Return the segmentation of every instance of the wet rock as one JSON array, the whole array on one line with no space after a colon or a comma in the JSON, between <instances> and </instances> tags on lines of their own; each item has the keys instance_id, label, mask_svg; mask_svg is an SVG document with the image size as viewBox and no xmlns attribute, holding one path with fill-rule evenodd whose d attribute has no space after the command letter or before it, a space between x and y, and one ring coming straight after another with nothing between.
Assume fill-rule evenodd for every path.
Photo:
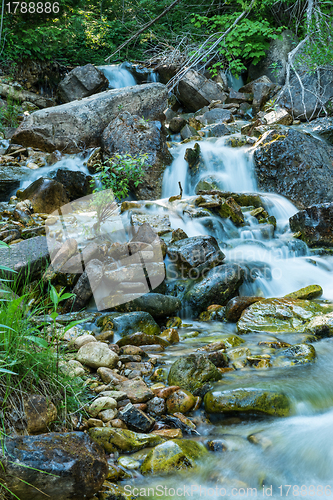
<instances>
[{"instance_id":1,"label":"wet rock","mask_svg":"<svg viewBox=\"0 0 333 500\"><path fill-rule=\"evenodd\" d=\"M284 298L297 299L304 299L309 300L314 299L319 297L323 294L323 290L320 285L310 285L308 286L300 289L284 296Z\"/></svg>"},{"instance_id":2,"label":"wet rock","mask_svg":"<svg viewBox=\"0 0 333 500\"><path fill-rule=\"evenodd\" d=\"M41 177L28 186L20 195L21 200L30 200L32 206L35 213L45 213L49 214L65 205L69 202L65 189L60 183L52 179Z\"/></svg>"},{"instance_id":3,"label":"wet rock","mask_svg":"<svg viewBox=\"0 0 333 500\"><path fill-rule=\"evenodd\" d=\"M280 104L288 110L295 120L297 119L305 121L318 118L322 110L322 106L326 104L333 95L333 71L330 67L319 69L318 72L312 72L303 65L303 68L297 69L298 75L291 72L290 84L280 100ZM304 93L299 81L300 78L304 87ZM318 76L320 83L320 89L318 92Z\"/></svg>"},{"instance_id":4,"label":"wet rock","mask_svg":"<svg viewBox=\"0 0 333 500\"><path fill-rule=\"evenodd\" d=\"M68 197L69 201L72 201L85 196L92 193L92 189L90 185L90 181L92 180L92 177L86 175L82 172L78 171L73 171L65 169L58 169L56 173L55 180L64 186L66 193Z\"/></svg>"},{"instance_id":5,"label":"wet rock","mask_svg":"<svg viewBox=\"0 0 333 500\"><path fill-rule=\"evenodd\" d=\"M231 113L228 109L215 108L206 112L200 119L204 124L211 124L219 122L225 123L229 123L233 121L233 117Z\"/></svg>"},{"instance_id":6,"label":"wet rock","mask_svg":"<svg viewBox=\"0 0 333 500\"><path fill-rule=\"evenodd\" d=\"M234 347L236 348L229 349L227 354L229 359L233 361L237 359L244 358L248 356L251 356L251 352L249 348L245 347Z\"/></svg>"},{"instance_id":7,"label":"wet rock","mask_svg":"<svg viewBox=\"0 0 333 500\"><path fill-rule=\"evenodd\" d=\"M184 141L193 137L196 137L198 134L195 128L191 126L188 124L187 124L181 129L180 133L182 141Z\"/></svg>"},{"instance_id":8,"label":"wet rock","mask_svg":"<svg viewBox=\"0 0 333 500\"><path fill-rule=\"evenodd\" d=\"M170 328L165 330L161 333L161 337L165 339L171 344L178 343L180 339L177 330L174 328Z\"/></svg>"},{"instance_id":9,"label":"wet rock","mask_svg":"<svg viewBox=\"0 0 333 500\"><path fill-rule=\"evenodd\" d=\"M169 342L157 335L152 335L140 332L127 336L116 342L121 347L128 345L135 346L140 346L159 345L165 347L169 345Z\"/></svg>"},{"instance_id":10,"label":"wet rock","mask_svg":"<svg viewBox=\"0 0 333 500\"><path fill-rule=\"evenodd\" d=\"M57 410L54 404L47 397L40 395L29 395L24 401L24 411L25 417L27 424L26 429L29 434L41 434L49 431L49 425L57 419Z\"/></svg>"},{"instance_id":11,"label":"wet rock","mask_svg":"<svg viewBox=\"0 0 333 500\"><path fill-rule=\"evenodd\" d=\"M108 88L108 81L104 74L90 63L83 66L77 67L70 71L62 81L58 84L58 93L61 101L65 103L90 96Z\"/></svg>"},{"instance_id":12,"label":"wet rock","mask_svg":"<svg viewBox=\"0 0 333 500\"><path fill-rule=\"evenodd\" d=\"M243 214L240 207L236 201L232 197L228 197L227 199L223 201L218 210L220 217L224 218L228 218L237 226L243 226L245 222Z\"/></svg>"},{"instance_id":13,"label":"wet rock","mask_svg":"<svg viewBox=\"0 0 333 500\"><path fill-rule=\"evenodd\" d=\"M288 366L301 365L309 363L316 361L316 352L314 347L310 344L296 344L287 348L288 349L281 350L277 353L277 357L273 361L273 366Z\"/></svg>"},{"instance_id":14,"label":"wet rock","mask_svg":"<svg viewBox=\"0 0 333 500\"><path fill-rule=\"evenodd\" d=\"M194 112L208 105L213 100L220 100L221 102L225 102L227 96L223 91L222 87L212 80L209 80L199 73L190 69L180 81L177 87L177 97L185 106L188 110Z\"/></svg>"},{"instance_id":15,"label":"wet rock","mask_svg":"<svg viewBox=\"0 0 333 500\"><path fill-rule=\"evenodd\" d=\"M122 411L119 412L119 418L126 423L129 429L133 430L137 432L141 432L145 433L151 431L155 423L154 418L150 417L138 408L134 407L131 402L124 407Z\"/></svg>"},{"instance_id":16,"label":"wet rock","mask_svg":"<svg viewBox=\"0 0 333 500\"><path fill-rule=\"evenodd\" d=\"M262 76L240 88L238 92L253 93L253 100L252 104L253 106L253 110L256 114L261 109L268 100L276 91L277 86L266 76Z\"/></svg>"},{"instance_id":17,"label":"wet rock","mask_svg":"<svg viewBox=\"0 0 333 500\"><path fill-rule=\"evenodd\" d=\"M115 367L119 359L118 355L113 351L105 344L101 342L91 342L81 347L76 356L77 360L82 363L82 364L96 369L100 367L104 367L111 368Z\"/></svg>"},{"instance_id":18,"label":"wet rock","mask_svg":"<svg viewBox=\"0 0 333 500\"><path fill-rule=\"evenodd\" d=\"M27 117L16 131L14 135L17 143L50 152L58 150L68 153L80 152L80 148L97 147L101 145L101 139L103 131L108 125L120 113L118 108L121 104L123 111L153 120L162 118L167 105L167 89L164 85L157 83L148 84L103 92L89 97L44 110L40 110Z\"/></svg>"},{"instance_id":19,"label":"wet rock","mask_svg":"<svg viewBox=\"0 0 333 500\"><path fill-rule=\"evenodd\" d=\"M129 302L120 305L115 307L116 310L123 311L143 311L148 313L152 316L156 318L161 318L174 315L181 307L181 301L175 297L164 295L157 293L148 293Z\"/></svg>"},{"instance_id":20,"label":"wet rock","mask_svg":"<svg viewBox=\"0 0 333 500\"><path fill-rule=\"evenodd\" d=\"M172 231L171 230L171 225L170 220L168 215L161 215L153 214L155 215L147 214L131 214L131 222L134 228L145 224L150 226L155 233L155 239L157 234L160 236ZM144 239L140 241L145 241Z\"/></svg>"},{"instance_id":21,"label":"wet rock","mask_svg":"<svg viewBox=\"0 0 333 500\"><path fill-rule=\"evenodd\" d=\"M209 137L222 137L228 135L230 135L230 130L226 127L224 123L218 123L211 127L210 128L208 134Z\"/></svg>"},{"instance_id":22,"label":"wet rock","mask_svg":"<svg viewBox=\"0 0 333 500\"><path fill-rule=\"evenodd\" d=\"M104 410L113 409L117 408L117 401L111 397L106 396L98 397L89 407L88 412L92 417L96 417L98 414Z\"/></svg>"},{"instance_id":23,"label":"wet rock","mask_svg":"<svg viewBox=\"0 0 333 500\"><path fill-rule=\"evenodd\" d=\"M149 401L148 400L147 407L147 412L152 416L156 418L166 413L166 408L165 399L156 396Z\"/></svg>"},{"instance_id":24,"label":"wet rock","mask_svg":"<svg viewBox=\"0 0 333 500\"><path fill-rule=\"evenodd\" d=\"M194 284L185 295L185 301L192 309L197 314L205 310L209 305L214 304L223 305L227 303L230 298L236 294L239 287L242 283L244 278L244 272L242 268L235 264L227 264L218 266L210 270L202 280Z\"/></svg>"},{"instance_id":25,"label":"wet rock","mask_svg":"<svg viewBox=\"0 0 333 500\"><path fill-rule=\"evenodd\" d=\"M203 390L204 392L211 382L221 379L221 374L213 363L212 363L202 354L193 354L181 357L171 365L168 377L168 381L169 385L176 385L190 392L195 395L200 395Z\"/></svg>"},{"instance_id":26,"label":"wet rock","mask_svg":"<svg viewBox=\"0 0 333 500\"><path fill-rule=\"evenodd\" d=\"M195 405L196 399L190 392L183 389L178 389L180 390L175 391L172 395L167 398L166 402L168 413L172 414L180 412L180 413L184 414L190 411Z\"/></svg>"},{"instance_id":27,"label":"wet rock","mask_svg":"<svg viewBox=\"0 0 333 500\"><path fill-rule=\"evenodd\" d=\"M204 397L205 410L209 413L224 413L237 412L257 414L263 414L282 417L288 416L291 412L291 404L287 396L282 393L278 393L261 389L254 389L238 389L223 391L208 392Z\"/></svg>"},{"instance_id":28,"label":"wet rock","mask_svg":"<svg viewBox=\"0 0 333 500\"><path fill-rule=\"evenodd\" d=\"M332 229L333 211L333 203L322 203L308 207L304 210L298 212L293 216L289 220L291 230L295 232L300 232L302 240L310 247L317 246L333 246L333 233Z\"/></svg>"},{"instance_id":29,"label":"wet rock","mask_svg":"<svg viewBox=\"0 0 333 500\"><path fill-rule=\"evenodd\" d=\"M170 259L182 272L182 275L188 275L192 278L196 278L200 275L202 271L206 271L215 266L223 262L225 256L220 250L216 240L213 236L198 236L180 240L169 246L167 252Z\"/></svg>"},{"instance_id":30,"label":"wet rock","mask_svg":"<svg viewBox=\"0 0 333 500\"><path fill-rule=\"evenodd\" d=\"M225 312L225 316L228 321L234 322L238 321L243 311L252 304L261 300L261 297L247 297L243 296L241 297L234 297L227 303ZM297 298L302 298L300 297L294 297Z\"/></svg>"},{"instance_id":31,"label":"wet rock","mask_svg":"<svg viewBox=\"0 0 333 500\"><path fill-rule=\"evenodd\" d=\"M27 279L29 275L29 281L33 281L35 279L40 279L42 274L49 259L49 251L46 238L45 236L38 236L15 244L8 248L2 247L0 249L0 258L1 266L11 269L16 272L1 270L1 276L8 279L20 279L24 277Z\"/></svg>"},{"instance_id":32,"label":"wet rock","mask_svg":"<svg viewBox=\"0 0 333 500\"><path fill-rule=\"evenodd\" d=\"M315 335L320 338L330 337L333 336L333 312L327 314L319 315L310 320L306 328L306 332Z\"/></svg>"},{"instance_id":33,"label":"wet rock","mask_svg":"<svg viewBox=\"0 0 333 500\"><path fill-rule=\"evenodd\" d=\"M219 351L208 352L206 355L207 359L215 365L215 366L220 368L228 366L228 359L227 354L223 351L225 350L217 350Z\"/></svg>"},{"instance_id":34,"label":"wet rock","mask_svg":"<svg viewBox=\"0 0 333 500\"><path fill-rule=\"evenodd\" d=\"M202 443L194 441L182 439L174 439L157 446L149 452L141 467L141 474L164 474L173 473L176 471L196 467L199 460L204 458L208 452Z\"/></svg>"},{"instance_id":35,"label":"wet rock","mask_svg":"<svg viewBox=\"0 0 333 500\"><path fill-rule=\"evenodd\" d=\"M181 429L162 429L158 430L154 430L153 433L159 436L163 437L167 439L171 439L182 438L183 436Z\"/></svg>"},{"instance_id":36,"label":"wet rock","mask_svg":"<svg viewBox=\"0 0 333 500\"><path fill-rule=\"evenodd\" d=\"M258 333L262 332L274 334L281 333L301 333L306 331L307 325L312 318L321 314L325 311L324 307L311 301L295 299L264 299L248 307L242 314L237 324L237 329L240 334L253 333Z\"/></svg>"},{"instance_id":37,"label":"wet rock","mask_svg":"<svg viewBox=\"0 0 333 500\"><path fill-rule=\"evenodd\" d=\"M169 123L169 128L170 132L175 133L179 133L184 126L186 125L186 121L183 117L179 116L175 116L177 117L172 118Z\"/></svg>"},{"instance_id":38,"label":"wet rock","mask_svg":"<svg viewBox=\"0 0 333 500\"><path fill-rule=\"evenodd\" d=\"M82 432L62 433L58 432L35 436L18 436L6 440L5 454L1 456L2 467L0 471L1 483L5 485L11 493L24 500L38 500L45 499L45 494L51 500L80 500L84 497L90 498L99 491L107 475L108 467L104 452L101 447L92 441L88 435Z\"/></svg>"},{"instance_id":39,"label":"wet rock","mask_svg":"<svg viewBox=\"0 0 333 500\"><path fill-rule=\"evenodd\" d=\"M308 132L312 134L318 135L332 145L333 145L333 117L327 117L320 118L313 120L309 123L306 124L304 128Z\"/></svg>"},{"instance_id":40,"label":"wet rock","mask_svg":"<svg viewBox=\"0 0 333 500\"><path fill-rule=\"evenodd\" d=\"M151 315L147 312L138 311L140 312L120 313L113 313L107 316L111 321L112 325L112 329L123 337L130 336L136 332L141 332L149 336L150 335L154 336L160 334L160 329L158 325ZM127 344L117 344L121 346L124 345L129 345ZM135 345L140 345L138 344L132 344Z\"/></svg>"},{"instance_id":41,"label":"wet rock","mask_svg":"<svg viewBox=\"0 0 333 500\"><path fill-rule=\"evenodd\" d=\"M103 447L107 453L112 453L116 451L123 452L133 452L138 451L148 446L155 446L164 442L163 438L154 434L137 433L126 429L121 429L109 427L104 427L102 428L95 428L89 429L89 434L92 440Z\"/></svg>"},{"instance_id":42,"label":"wet rock","mask_svg":"<svg viewBox=\"0 0 333 500\"><path fill-rule=\"evenodd\" d=\"M114 153L125 154L129 154L135 157L139 155L143 152L147 153L147 158L142 168L143 175L138 185L132 185L132 189L139 199L157 199L161 197L162 179L165 168L172 162L172 157L167 147L166 140L163 130L159 121L146 121L137 115L131 115L128 111L123 111L114 119L109 124L105 129L102 136L102 144L103 150L108 156Z\"/></svg>"},{"instance_id":43,"label":"wet rock","mask_svg":"<svg viewBox=\"0 0 333 500\"><path fill-rule=\"evenodd\" d=\"M265 114L262 119L267 125L273 125L277 124L286 125L291 125L293 121L292 117L291 116L285 109L281 108L278 108L275 110Z\"/></svg>"},{"instance_id":44,"label":"wet rock","mask_svg":"<svg viewBox=\"0 0 333 500\"><path fill-rule=\"evenodd\" d=\"M254 158L255 168L258 179L259 189L268 192L275 192L288 198L301 208L325 201L333 201L333 185L331 181L332 170L333 148L319 139L292 129L288 129L281 134L273 130L266 132L254 146Z\"/></svg>"}]
</instances>

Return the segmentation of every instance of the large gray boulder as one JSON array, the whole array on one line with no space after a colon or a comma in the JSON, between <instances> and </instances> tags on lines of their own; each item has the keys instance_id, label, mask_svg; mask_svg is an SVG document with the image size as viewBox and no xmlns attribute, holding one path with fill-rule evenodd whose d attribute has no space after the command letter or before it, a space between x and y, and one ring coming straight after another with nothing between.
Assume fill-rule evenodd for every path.
<instances>
[{"instance_id":1,"label":"large gray boulder","mask_svg":"<svg viewBox=\"0 0 333 500\"><path fill-rule=\"evenodd\" d=\"M318 70L318 73L312 73L307 69L301 68L298 73L304 87L304 93L303 91L298 76L291 70L290 89L286 89L278 103L286 108L293 117L304 121L318 118L323 112L323 106L327 105L333 96L333 66L327 68Z\"/></svg>"},{"instance_id":2,"label":"large gray boulder","mask_svg":"<svg viewBox=\"0 0 333 500\"><path fill-rule=\"evenodd\" d=\"M282 133L272 130L266 132L256 144L254 148L254 160L259 190L277 193L290 199L299 209L317 203L333 201L333 183L332 179L333 169L333 147L318 139L308 134L289 129Z\"/></svg>"},{"instance_id":3,"label":"large gray boulder","mask_svg":"<svg viewBox=\"0 0 333 500\"><path fill-rule=\"evenodd\" d=\"M58 94L61 100L66 103L79 99L90 96L108 88L108 81L104 74L90 63L89 64L75 68L67 74L65 78L61 81L58 87Z\"/></svg>"},{"instance_id":4,"label":"large gray boulder","mask_svg":"<svg viewBox=\"0 0 333 500\"><path fill-rule=\"evenodd\" d=\"M0 247L0 265L10 269L13 271L0 271L0 276L11 279L25 277L29 275L30 281L40 277L49 259L49 251L46 238L45 236L38 236L20 242L8 247Z\"/></svg>"},{"instance_id":5,"label":"large gray boulder","mask_svg":"<svg viewBox=\"0 0 333 500\"><path fill-rule=\"evenodd\" d=\"M157 199L161 197L162 183L163 174L165 169L172 161L172 157L168 150L164 133L160 121L146 121L137 115L133 115L126 111L124 111L117 116L106 128L103 133L102 140L103 152L110 156L115 152L123 154L130 154L136 158L143 152L147 154L147 158L143 167L143 175L138 186L132 186L134 192L139 199Z\"/></svg>"},{"instance_id":6,"label":"large gray boulder","mask_svg":"<svg viewBox=\"0 0 333 500\"><path fill-rule=\"evenodd\" d=\"M168 89L163 85L156 82L138 86L110 90L82 99L51 108L40 110L33 113L24 120L13 136L13 142L50 152L57 150L68 153L77 153L83 148L100 146L102 133L107 126L119 113L119 109L152 120L163 119L163 112L167 107Z\"/></svg>"},{"instance_id":7,"label":"large gray boulder","mask_svg":"<svg viewBox=\"0 0 333 500\"><path fill-rule=\"evenodd\" d=\"M271 81L279 84L280 85L284 85L286 76L286 68L288 57L288 53L294 48L297 38L291 30L286 30L281 33L281 37L271 41L269 47L266 52L266 56L256 65L250 64L248 77L250 80L254 80L264 75L266 75Z\"/></svg>"},{"instance_id":8,"label":"large gray boulder","mask_svg":"<svg viewBox=\"0 0 333 500\"><path fill-rule=\"evenodd\" d=\"M213 81L206 78L202 75L194 70L189 70L178 84L176 94L181 103L190 111L194 112L208 105L213 100L221 100L223 104L226 100L227 96L223 91L222 86Z\"/></svg>"},{"instance_id":9,"label":"large gray boulder","mask_svg":"<svg viewBox=\"0 0 333 500\"><path fill-rule=\"evenodd\" d=\"M107 475L108 466L103 449L86 434L82 432L69 432L65 433L51 433L34 436L16 436L7 440L0 454L0 483L5 485L12 494L23 500L39 500L47 498L51 500L80 500L84 498L90 498L99 491Z\"/></svg>"}]
</instances>

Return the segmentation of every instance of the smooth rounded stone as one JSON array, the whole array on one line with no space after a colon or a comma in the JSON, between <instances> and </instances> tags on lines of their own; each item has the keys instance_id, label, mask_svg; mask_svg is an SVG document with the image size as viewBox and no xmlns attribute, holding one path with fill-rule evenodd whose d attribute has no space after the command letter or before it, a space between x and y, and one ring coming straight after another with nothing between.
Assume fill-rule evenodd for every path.
<instances>
[{"instance_id":1,"label":"smooth rounded stone","mask_svg":"<svg viewBox=\"0 0 333 500\"><path fill-rule=\"evenodd\" d=\"M106 317L109 318L112 325L111 329L123 337L127 336L132 335L136 332L142 332L148 335L160 335L160 329L158 325L151 315L147 312L139 311L140 312L118 313L112 313Z\"/></svg>"},{"instance_id":2,"label":"smooth rounded stone","mask_svg":"<svg viewBox=\"0 0 333 500\"><path fill-rule=\"evenodd\" d=\"M269 447L273 444L271 440L265 436L260 432L249 435L247 438L249 442L255 445L258 445L264 450Z\"/></svg>"},{"instance_id":3,"label":"smooth rounded stone","mask_svg":"<svg viewBox=\"0 0 333 500\"><path fill-rule=\"evenodd\" d=\"M194 237L179 240L168 246L167 252L170 260L174 264L181 270L184 275L189 275L190 278L197 278L203 270L208 270L217 265L222 263L225 257L221 251L216 240L213 236L196 236Z\"/></svg>"},{"instance_id":4,"label":"smooth rounded stone","mask_svg":"<svg viewBox=\"0 0 333 500\"><path fill-rule=\"evenodd\" d=\"M28 397L24 399L24 414L26 422L26 431L30 434L41 434L49 431L49 425L57 419L57 410L55 406L49 399L44 396L37 394Z\"/></svg>"},{"instance_id":5,"label":"smooth rounded stone","mask_svg":"<svg viewBox=\"0 0 333 500\"><path fill-rule=\"evenodd\" d=\"M140 468L140 462L137 461L132 458L124 456L125 457L119 457L118 460L118 464L125 468L129 470L135 470Z\"/></svg>"},{"instance_id":6,"label":"smooth rounded stone","mask_svg":"<svg viewBox=\"0 0 333 500\"><path fill-rule=\"evenodd\" d=\"M214 364L209 361L203 354L191 354L190 355L181 357L173 363L169 371L168 380L169 385L176 385L190 392L195 395L197 395L206 389L210 382L218 380L222 378L221 374Z\"/></svg>"},{"instance_id":7,"label":"smooth rounded stone","mask_svg":"<svg viewBox=\"0 0 333 500\"><path fill-rule=\"evenodd\" d=\"M276 357L273 361L273 366L289 366L300 365L315 362L316 360L316 352L314 347L310 344L297 344L291 346L284 350L279 350Z\"/></svg>"},{"instance_id":8,"label":"smooth rounded stone","mask_svg":"<svg viewBox=\"0 0 333 500\"><path fill-rule=\"evenodd\" d=\"M114 338L114 331L110 330L108 330L98 333L96 333L95 336L96 341L101 342L112 342Z\"/></svg>"},{"instance_id":9,"label":"smooth rounded stone","mask_svg":"<svg viewBox=\"0 0 333 500\"><path fill-rule=\"evenodd\" d=\"M138 346L126 345L128 346L121 347L119 353L121 355L137 355L143 357L145 356L145 354L143 350L139 347Z\"/></svg>"},{"instance_id":10,"label":"smooth rounded stone","mask_svg":"<svg viewBox=\"0 0 333 500\"><path fill-rule=\"evenodd\" d=\"M172 316L176 314L181 308L181 301L176 297L161 294L152 292L144 295L124 304L115 307L116 310L127 312L136 311L143 311L150 314L153 318L162 318L168 316Z\"/></svg>"},{"instance_id":11,"label":"smooth rounded stone","mask_svg":"<svg viewBox=\"0 0 333 500\"><path fill-rule=\"evenodd\" d=\"M159 436L169 439L173 439L182 438L183 436L181 429L161 429L159 430L154 430L153 433Z\"/></svg>"},{"instance_id":12,"label":"smooth rounded stone","mask_svg":"<svg viewBox=\"0 0 333 500\"><path fill-rule=\"evenodd\" d=\"M70 202L69 201L65 189L62 184L52 179L41 177L28 186L20 195L20 199L25 200L29 199L35 213L45 213L49 214L59 209Z\"/></svg>"},{"instance_id":13,"label":"smooth rounded stone","mask_svg":"<svg viewBox=\"0 0 333 500\"><path fill-rule=\"evenodd\" d=\"M327 314L319 315L310 320L306 328L306 332L316 336L320 338L323 337L329 337L333 336L333 312Z\"/></svg>"},{"instance_id":14,"label":"smooth rounded stone","mask_svg":"<svg viewBox=\"0 0 333 500\"><path fill-rule=\"evenodd\" d=\"M171 396L174 392L180 389L180 387L178 386L169 386L167 387L163 384L154 384L162 386L159 390L158 388L157 396L160 398L166 399Z\"/></svg>"},{"instance_id":15,"label":"smooth rounded stone","mask_svg":"<svg viewBox=\"0 0 333 500\"><path fill-rule=\"evenodd\" d=\"M122 347L128 345L140 347L140 346L159 345L165 347L169 345L169 342L162 338L158 335L148 334L142 332L138 332L131 335L129 335L117 341L117 346Z\"/></svg>"},{"instance_id":16,"label":"smooth rounded stone","mask_svg":"<svg viewBox=\"0 0 333 500\"><path fill-rule=\"evenodd\" d=\"M96 417L100 412L104 410L113 409L117 408L117 401L114 399L110 397L98 397L89 407L88 412L92 417Z\"/></svg>"},{"instance_id":17,"label":"smooth rounded stone","mask_svg":"<svg viewBox=\"0 0 333 500\"><path fill-rule=\"evenodd\" d=\"M166 403L167 409L169 414L180 413L184 414L190 411L195 405L196 399L190 392L183 389L178 389L180 390L175 391L172 395L167 398Z\"/></svg>"},{"instance_id":18,"label":"smooth rounded stone","mask_svg":"<svg viewBox=\"0 0 333 500\"><path fill-rule=\"evenodd\" d=\"M79 350L82 346L87 344L91 342L97 342L96 338L93 335L89 334L85 334L78 337L74 340L74 347Z\"/></svg>"},{"instance_id":19,"label":"smooth rounded stone","mask_svg":"<svg viewBox=\"0 0 333 500\"><path fill-rule=\"evenodd\" d=\"M150 434L138 433L127 429L123 429L112 427L104 427L102 428L93 428L89 429L89 435L95 442L103 447L107 453L112 453L116 451L123 452L127 452L131 453L142 449L148 446L155 446L164 442L163 438L154 434Z\"/></svg>"},{"instance_id":20,"label":"smooth rounded stone","mask_svg":"<svg viewBox=\"0 0 333 500\"><path fill-rule=\"evenodd\" d=\"M237 293L238 289L243 282L244 278L244 270L239 266L235 264L227 264L218 266L210 270L202 280L194 283L190 290L186 292L184 299L186 304L189 305L196 314L203 312L211 304L225 305L230 298Z\"/></svg>"},{"instance_id":21,"label":"smooth rounded stone","mask_svg":"<svg viewBox=\"0 0 333 500\"><path fill-rule=\"evenodd\" d=\"M65 370L65 374L66 373L72 378L84 376L85 372L83 365L78 361L76 360L69 360L67 364L62 367L62 370Z\"/></svg>"},{"instance_id":22,"label":"smooth rounded stone","mask_svg":"<svg viewBox=\"0 0 333 500\"><path fill-rule=\"evenodd\" d=\"M311 301L296 299L283 299L264 299L248 307L242 314L240 319L237 324L237 331L241 334L266 332L270 334L293 333L303 333L307 331L307 325L312 318L321 314L325 311L325 307Z\"/></svg>"},{"instance_id":23,"label":"smooth rounded stone","mask_svg":"<svg viewBox=\"0 0 333 500\"><path fill-rule=\"evenodd\" d=\"M118 383L116 387L120 390L126 393L127 397L133 404L138 403L144 403L148 401L154 397L154 393L147 386L143 380L139 376L131 379L126 379Z\"/></svg>"},{"instance_id":24,"label":"smooth rounded stone","mask_svg":"<svg viewBox=\"0 0 333 500\"><path fill-rule=\"evenodd\" d=\"M94 418L89 418L87 422L88 427L104 427L104 424L102 420Z\"/></svg>"},{"instance_id":25,"label":"smooth rounded stone","mask_svg":"<svg viewBox=\"0 0 333 500\"><path fill-rule=\"evenodd\" d=\"M245 347L238 347L228 350L227 354L229 359L233 361L237 359L249 356L251 356L251 352L249 348Z\"/></svg>"},{"instance_id":26,"label":"smooth rounded stone","mask_svg":"<svg viewBox=\"0 0 333 500\"><path fill-rule=\"evenodd\" d=\"M147 413L154 417L157 417L166 413L166 406L165 399L156 396L149 401L148 400L147 407Z\"/></svg>"},{"instance_id":27,"label":"smooth rounded stone","mask_svg":"<svg viewBox=\"0 0 333 500\"><path fill-rule=\"evenodd\" d=\"M221 413L240 412L258 414L264 414L282 417L288 416L291 412L291 404L287 396L282 393L278 393L271 391L267 391L263 389L251 389L238 389L223 391L215 391L206 393L204 400L205 410L209 413Z\"/></svg>"},{"instance_id":28,"label":"smooth rounded stone","mask_svg":"<svg viewBox=\"0 0 333 500\"><path fill-rule=\"evenodd\" d=\"M160 336L165 339L171 344L174 344L179 342L180 340L178 332L175 328L168 328L162 332Z\"/></svg>"},{"instance_id":29,"label":"smooth rounded stone","mask_svg":"<svg viewBox=\"0 0 333 500\"><path fill-rule=\"evenodd\" d=\"M173 473L179 470L197 467L199 459L204 459L208 452L202 443L190 440L182 439L174 439L157 446L149 452L141 467L141 473L144 474L157 474L155 475Z\"/></svg>"},{"instance_id":30,"label":"smooth rounded stone","mask_svg":"<svg viewBox=\"0 0 333 500\"><path fill-rule=\"evenodd\" d=\"M116 400L117 401L119 401L126 398L126 393L122 391L114 390L105 390L101 392L100 391L99 395L105 397L110 397Z\"/></svg>"},{"instance_id":31,"label":"smooth rounded stone","mask_svg":"<svg viewBox=\"0 0 333 500\"><path fill-rule=\"evenodd\" d=\"M234 322L238 321L243 311L252 304L261 300L261 297L247 297L243 296L241 297L235 297L229 300L226 306L225 316L228 321ZM297 298L299 297L294 297Z\"/></svg>"},{"instance_id":32,"label":"smooth rounded stone","mask_svg":"<svg viewBox=\"0 0 333 500\"><path fill-rule=\"evenodd\" d=\"M99 342L90 342L82 346L79 350L76 357L78 361L85 365L95 369L102 367L112 368L116 366L118 362L119 358L117 354L109 348L106 344Z\"/></svg>"},{"instance_id":33,"label":"smooth rounded stone","mask_svg":"<svg viewBox=\"0 0 333 500\"><path fill-rule=\"evenodd\" d=\"M107 409L103 410L98 413L98 417L105 423L115 419L116 418L118 414L118 410L116 409Z\"/></svg>"},{"instance_id":34,"label":"smooth rounded stone","mask_svg":"<svg viewBox=\"0 0 333 500\"><path fill-rule=\"evenodd\" d=\"M108 466L103 449L94 442L85 432L70 432L60 433L56 432L35 436L18 436L6 440L5 449L5 456L1 455L0 480L16 498L28 500L44 500L48 498L52 500L82 500L82 498L90 498L99 491L108 474Z\"/></svg>"},{"instance_id":35,"label":"smooth rounded stone","mask_svg":"<svg viewBox=\"0 0 333 500\"><path fill-rule=\"evenodd\" d=\"M319 285L311 285L306 287L305 287L298 290L292 293L285 295L284 298L299 299L311 300L319 297L323 294L323 290L321 286Z\"/></svg>"}]
</instances>

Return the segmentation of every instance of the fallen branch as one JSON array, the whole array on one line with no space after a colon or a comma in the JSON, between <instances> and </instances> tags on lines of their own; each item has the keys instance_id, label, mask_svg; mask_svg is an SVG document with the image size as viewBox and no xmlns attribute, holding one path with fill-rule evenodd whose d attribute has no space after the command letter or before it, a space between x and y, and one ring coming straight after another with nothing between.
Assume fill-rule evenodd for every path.
<instances>
[{"instance_id":1,"label":"fallen branch","mask_svg":"<svg viewBox=\"0 0 333 500\"><path fill-rule=\"evenodd\" d=\"M109 61L114 55L126 46L133 40L135 39L148 28L151 26L160 19L166 14L177 4L182 0L174 0L174 2L167 7L161 14L145 25L138 31L129 39L121 45L109 56L105 59L105 61Z\"/></svg>"}]
</instances>

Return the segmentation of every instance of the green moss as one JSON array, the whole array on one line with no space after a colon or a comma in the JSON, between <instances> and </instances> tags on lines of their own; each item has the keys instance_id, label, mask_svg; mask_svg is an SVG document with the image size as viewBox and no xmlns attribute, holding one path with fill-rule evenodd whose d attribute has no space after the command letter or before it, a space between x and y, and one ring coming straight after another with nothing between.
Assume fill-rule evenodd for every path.
<instances>
[{"instance_id":1,"label":"green moss","mask_svg":"<svg viewBox=\"0 0 333 500\"><path fill-rule=\"evenodd\" d=\"M310 285L292 293L285 295L284 298L299 299L306 299L308 300L320 297L323 293L323 289L318 285Z\"/></svg>"},{"instance_id":2,"label":"green moss","mask_svg":"<svg viewBox=\"0 0 333 500\"><path fill-rule=\"evenodd\" d=\"M89 429L89 434L92 439L103 447L108 454L116 451L127 452L134 452L142 449L148 446L154 446L164 442L164 438L153 434L143 434L124 429L120 429L109 427L103 427L99 428L93 428Z\"/></svg>"}]
</instances>

